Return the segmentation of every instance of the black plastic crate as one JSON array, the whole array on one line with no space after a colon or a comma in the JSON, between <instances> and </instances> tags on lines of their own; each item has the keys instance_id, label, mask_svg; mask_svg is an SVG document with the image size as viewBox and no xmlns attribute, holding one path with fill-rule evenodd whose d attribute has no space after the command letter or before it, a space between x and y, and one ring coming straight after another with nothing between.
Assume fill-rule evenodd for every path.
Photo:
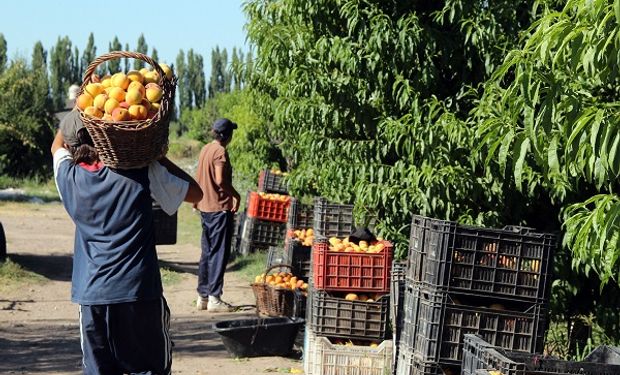
<instances>
[{"instance_id":1,"label":"black plastic crate","mask_svg":"<svg viewBox=\"0 0 620 375\"><path fill-rule=\"evenodd\" d=\"M300 241L294 240L289 240L286 246L285 258L288 264L292 265L293 274L299 278L307 282L311 276L312 270L311 260L312 256L312 247L302 245Z\"/></svg>"},{"instance_id":2,"label":"black plastic crate","mask_svg":"<svg viewBox=\"0 0 620 375\"><path fill-rule=\"evenodd\" d=\"M390 299L390 318L393 331L396 335L394 338L395 342L399 337L398 333L402 326L404 294L405 288L406 262L400 261L393 261L392 263L390 284L391 282Z\"/></svg>"},{"instance_id":3,"label":"black plastic crate","mask_svg":"<svg viewBox=\"0 0 620 375\"><path fill-rule=\"evenodd\" d=\"M463 350L462 375L478 375L478 369L499 371L504 375L568 375L573 374L596 375L620 375L620 365L609 364L602 362L581 362L567 361L546 357L540 354L523 353L504 350L490 344L480 337L475 335L468 335L464 336Z\"/></svg>"},{"instance_id":4,"label":"black plastic crate","mask_svg":"<svg viewBox=\"0 0 620 375\"><path fill-rule=\"evenodd\" d=\"M399 350L396 358L395 375L438 375L451 374L456 375L461 373L458 366L442 366L434 362L422 361L415 357L413 352L407 348L399 348Z\"/></svg>"},{"instance_id":5,"label":"black plastic crate","mask_svg":"<svg viewBox=\"0 0 620 375\"><path fill-rule=\"evenodd\" d=\"M532 304L525 306L492 304L487 306L479 305L483 301L470 298L466 300L460 295L456 297L444 292L440 292L423 289L417 286L406 286L404 302L404 320L400 343L414 351L415 355L423 360L449 365L458 365L461 361L463 338L465 334L478 334L494 345L511 350L531 353L542 351L547 319L547 310L540 304Z\"/></svg>"},{"instance_id":6,"label":"black plastic crate","mask_svg":"<svg viewBox=\"0 0 620 375\"><path fill-rule=\"evenodd\" d=\"M435 219L414 215L411 229L407 277L412 280L443 291L465 293L495 298L517 300L526 302L545 303L549 300L551 262L552 254L557 245L556 235L546 233L538 233L531 229L511 226L504 229L492 229L461 225L454 222Z\"/></svg>"},{"instance_id":7,"label":"black plastic crate","mask_svg":"<svg viewBox=\"0 0 620 375\"><path fill-rule=\"evenodd\" d=\"M287 224L289 229L304 229L313 228L314 218L314 206L310 205L302 204L299 200L295 198L291 198L288 220Z\"/></svg>"},{"instance_id":8,"label":"black plastic crate","mask_svg":"<svg viewBox=\"0 0 620 375\"><path fill-rule=\"evenodd\" d=\"M354 206L346 204L339 204L329 203L325 198L317 197L314 201L314 228L315 236L336 237L340 238L349 236L354 228L353 212Z\"/></svg>"},{"instance_id":9,"label":"black plastic crate","mask_svg":"<svg viewBox=\"0 0 620 375\"><path fill-rule=\"evenodd\" d=\"M286 224L246 217L242 234L242 241L252 242L256 246L263 247L266 249L270 246L282 245L284 243L286 228Z\"/></svg>"},{"instance_id":10,"label":"black plastic crate","mask_svg":"<svg viewBox=\"0 0 620 375\"><path fill-rule=\"evenodd\" d=\"M153 224L155 240L155 245L169 245L176 244L177 240L177 226L178 216L176 211L173 215L169 215L157 204L152 204L153 218Z\"/></svg>"},{"instance_id":11,"label":"black plastic crate","mask_svg":"<svg viewBox=\"0 0 620 375\"><path fill-rule=\"evenodd\" d=\"M377 302L350 301L343 298L332 297L325 291L312 289L312 303L311 307L312 313L310 318L312 330L318 335L325 336L357 339L380 340L388 339L390 333L388 328L389 298L387 294L382 296Z\"/></svg>"},{"instance_id":12,"label":"black plastic crate","mask_svg":"<svg viewBox=\"0 0 620 375\"><path fill-rule=\"evenodd\" d=\"M284 176L272 173L270 170L266 169L265 170L261 170L259 174L258 191L262 192L271 193L276 193L288 195L288 190L284 181Z\"/></svg>"}]
</instances>

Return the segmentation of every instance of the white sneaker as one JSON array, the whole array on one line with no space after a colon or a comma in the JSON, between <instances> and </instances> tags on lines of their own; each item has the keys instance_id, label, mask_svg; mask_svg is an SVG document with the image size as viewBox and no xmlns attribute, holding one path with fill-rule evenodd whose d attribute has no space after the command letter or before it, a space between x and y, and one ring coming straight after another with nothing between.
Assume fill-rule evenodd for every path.
<instances>
[{"instance_id":1,"label":"white sneaker","mask_svg":"<svg viewBox=\"0 0 620 375\"><path fill-rule=\"evenodd\" d=\"M207 310L208 308L208 298L204 298L199 295L198 296L196 302L196 306L197 310Z\"/></svg>"},{"instance_id":2,"label":"white sneaker","mask_svg":"<svg viewBox=\"0 0 620 375\"><path fill-rule=\"evenodd\" d=\"M214 296L209 296L207 307L207 311L210 312L231 312L233 311L233 307L229 304L223 301L219 298Z\"/></svg>"}]
</instances>

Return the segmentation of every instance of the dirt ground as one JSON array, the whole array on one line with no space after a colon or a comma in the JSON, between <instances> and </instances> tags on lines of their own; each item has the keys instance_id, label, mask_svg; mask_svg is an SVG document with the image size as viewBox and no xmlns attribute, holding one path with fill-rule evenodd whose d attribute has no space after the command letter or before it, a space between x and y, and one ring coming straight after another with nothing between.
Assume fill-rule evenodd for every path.
<instances>
[{"instance_id":1,"label":"dirt ground","mask_svg":"<svg viewBox=\"0 0 620 375\"><path fill-rule=\"evenodd\" d=\"M11 259L27 269L45 277L46 281L12 289L0 288L0 374L81 374L81 357L77 305L70 303L71 265L74 226L60 203L33 204L0 202L0 218L7 237L7 251ZM261 374L275 372L287 372L292 368L299 369L303 367L297 346L294 354L290 358L268 357L245 359L235 359L230 356L212 326L215 321L253 316L254 310L225 314L212 314L202 311L196 311L194 305L197 266L200 250L197 244L161 246L157 249L160 260L166 267L181 273L183 280L165 288L165 295L172 312L171 332L174 343L173 362L173 374ZM224 300L236 305L254 304L253 294L246 281L230 269L225 280Z\"/></svg>"}]
</instances>

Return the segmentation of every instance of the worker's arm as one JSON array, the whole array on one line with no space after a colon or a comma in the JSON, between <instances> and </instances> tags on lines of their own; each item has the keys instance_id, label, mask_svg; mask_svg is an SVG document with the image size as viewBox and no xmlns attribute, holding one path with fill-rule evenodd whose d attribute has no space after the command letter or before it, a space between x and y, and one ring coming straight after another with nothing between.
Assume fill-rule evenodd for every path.
<instances>
[{"instance_id":1,"label":"worker's arm","mask_svg":"<svg viewBox=\"0 0 620 375\"><path fill-rule=\"evenodd\" d=\"M230 181L224 178L224 166L215 164L215 181L222 190L227 194L233 198L233 207L231 211L234 212L238 211L240 202L240 196L239 194L232 185Z\"/></svg>"},{"instance_id":2,"label":"worker's arm","mask_svg":"<svg viewBox=\"0 0 620 375\"><path fill-rule=\"evenodd\" d=\"M167 158L165 157L158 160L160 164L166 168L168 172L190 183L184 200L184 201L188 202L193 203L199 202L202 198L203 194L202 190L196 181L188 174Z\"/></svg>"},{"instance_id":3,"label":"worker's arm","mask_svg":"<svg viewBox=\"0 0 620 375\"><path fill-rule=\"evenodd\" d=\"M51 152L53 156L57 150L64 147L64 138L60 130L58 130L54 139L51 146Z\"/></svg>"}]
</instances>

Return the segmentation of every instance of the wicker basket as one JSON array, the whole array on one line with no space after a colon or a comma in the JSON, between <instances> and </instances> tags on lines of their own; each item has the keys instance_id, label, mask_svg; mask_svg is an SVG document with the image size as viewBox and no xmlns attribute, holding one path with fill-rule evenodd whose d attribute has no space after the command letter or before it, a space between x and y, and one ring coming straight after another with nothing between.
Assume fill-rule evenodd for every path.
<instances>
[{"instance_id":1,"label":"wicker basket","mask_svg":"<svg viewBox=\"0 0 620 375\"><path fill-rule=\"evenodd\" d=\"M80 95L89 83L93 82L93 74L99 65L109 60L124 58L140 59L151 65L160 76L159 84L164 93L159 111L150 119L121 122L111 122L85 115L80 109L80 116L91 137L98 152L100 158L106 166L119 169L131 169L143 167L165 155L168 145L169 123L169 116L174 105L175 89L177 80L175 76L171 79L167 79L159 64L149 57L141 53L122 51L114 51L98 57L89 65L84 75L84 79L80 89Z\"/></svg>"},{"instance_id":2,"label":"wicker basket","mask_svg":"<svg viewBox=\"0 0 620 375\"><path fill-rule=\"evenodd\" d=\"M276 287L271 286L264 281L271 270L278 268L287 268L292 269L291 265L281 264L275 264L268 268L263 278L263 282L256 283L252 283L251 286L256 298L256 305L258 314L275 317L292 317L297 315L297 308L296 293L294 290Z\"/></svg>"}]
</instances>

